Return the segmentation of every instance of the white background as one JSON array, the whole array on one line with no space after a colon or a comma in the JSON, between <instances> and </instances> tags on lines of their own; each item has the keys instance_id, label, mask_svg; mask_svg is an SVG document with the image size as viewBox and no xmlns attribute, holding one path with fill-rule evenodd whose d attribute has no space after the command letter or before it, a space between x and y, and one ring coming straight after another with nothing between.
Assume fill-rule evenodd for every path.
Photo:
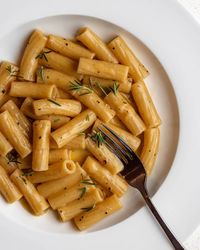
<instances>
[{"instance_id":1,"label":"white background","mask_svg":"<svg viewBox=\"0 0 200 250\"><path fill-rule=\"evenodd\" d=\"M200 0L179 0L179 1L193 16L199 23L200 25ZM188 239L186 242L187 250L200 250L200 226Z\"/></svg>"}]
</instances>

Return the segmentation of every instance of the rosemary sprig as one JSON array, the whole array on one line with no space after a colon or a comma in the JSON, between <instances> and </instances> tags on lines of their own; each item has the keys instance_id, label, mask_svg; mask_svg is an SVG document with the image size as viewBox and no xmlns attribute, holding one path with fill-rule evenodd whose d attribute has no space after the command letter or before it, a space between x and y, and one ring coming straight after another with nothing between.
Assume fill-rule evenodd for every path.
<instances>
[{"instance_id":1,"label":"rosemary sprig","mask_svg":"<svg viewBox=\"0 0 200 250\"><path fill-rule=\"evenodd\" d=\"M88 86L84 85L80 82L77 80L73 81L75 82L70 82L70 85L69 90L72 91L76 91L79 95L80 96L86 95L87 94L91 94L93 91L92 86Z\"/></svg>"},{"instance_id":2,"label":"rosemary sprig","mask_svg":"<svg viewBox=\"0 0 200 250\"><path fill-rule=\"evenodd\" d=\"M40 77L40 78L43 82L45 78L44 71L44 67L42 66L38 68L37 72L37 76Z\"/></svg>"},{"instance_id":3,"label":"rosemary sprig","mask_svg":"<svg viewBox=\"0 0 200 250\"><path fill-rule=\"evenodd\" d=\"M88 212L94 208L95 208L95 204L93 204L93 205L89 207L84 207L80 209L84 211L87 212Z\"/></svg>"},{"instance_id":4,"label":"rosemary sprig","mask_svg":"<svg viewBox=\"0 0 200 250\"><path fill-rule=\"evenodd\" d=\"M8 164L14 162L12 163L22 164L22 162L21 162L17 159L18 157L13 155L13 153L12 155L11 153L7 155L8 163Z\"/></svg>"},{"instance_id":5,"label":"rosemary sprig","mask_svg":"<svg viewBox=\"0 0 200 250\"><path fill-rule=\"evenodd\" d=\"M102 145L105 141L105 139L101 132L96 132L94 133L90 136L93 141L97 143L97 144L99 148L101 144Z\"/></svg>"},{"instance_id":6,"label":"rosemary sprig","mask_svg":"<svg viewBox=\"0 0 200 250\"><path fill-rule=\"evenodd\" d=\"M85 121L89 121L90 119L89 115L87 115L85 119L87 120Z\"/></svg>"},{"instance_id":7,"label":"rosemary sprig","mask_svg":"<svg viewBox=\"0 0 200 250\"><path fill-rule=\"evenodd\" d=\"M55 123L57 122L60 121L60 118L58 118L52 121Z\"/></svg>"},{"instance_id":8,"label":"rosemary sprig","mask_svg":"<svg viewBox=\"0 0 200 250\"><path fill-rule=\"evenodd\" d=\"M32 176L34 172L32 171L24 173L23 172L23 176L26 176L24 177L28 176Z\"/></svg>"},{"instance_id":9,"label":"rosemary sprig","mask_svg":"<svg viewBox=\"0 0 200 250\"><path fill-rule=\"evenodd\" d=\"M115 96L117 94L119 86L119 83L118 85L116 81L114 82L112 87L110 87L110 89L114 94Z\"/></svg>"},{"instance_id":10,"label":"rosemary sprig","mask_svg":"<svg viewBox=\"0 0 200 250\"><path fill-rule=\"evenodd\" d=\"M101 84L97 82L97 87L102 91L105 96L107 96L107 94L105 90L101 85Z\"/></svg>"},{"instance_id":11,"label":"rosemary sprig","mask_svg":"<svg viewBox=\"0 0 200 250\"><path fill-rule=\"evenodd\" d=\"M79 199L80 199L86 194L87 190L87 189L88 188L84 187L79 189L81 193Z\"/></svg>"},{"instance_id":12,"label":"rosemary sprig","mask_svg":"<svg viewBox=\"0 0 200 250\"><path fill-rule=\"evenodd\" d=\"M22 176L20 176L20 177L25 184L27 184L27 183L26 179Z\"/></svg>"},{"instance_id":13,"label":"rosemary sprig","mask_svg":"<svg viewBox=\"0 0 200 250\"><path fill-rule=\"evenodd\" d=\"M47 99L48 101L58 106L62 106L62 105L55 101L51 99Z\"/></svg>"},{"instance_id":14,"label":"rosemary sprig","mask_svg":"<svg viewBox=\"0 0 200 250\"><path fill-rule=\"evenodd\" d=\"M49 51L43 52L39 54L34 58L36 59L40 58L38 59L43 59L44 58L48 63L48 59L46 55L47 54L48 54L52 52L50 49Z\"/></svg>"},{"instance_id":15,"label":"rosemary sprig","mask_svg":"<svg viewBox=\"0 0 200 250\"><path fill-rule=\"evenodd\" d=\"M95 183L90 180L92 179L85 179L81 181L81 184L92 185L96 186L96 184Z\"/></svg>"},{"instance_id":16,"label":"rosemary sprig","mask_svg":"<svg viewBox=\"0 0 200 250\"><path fill-rule=\"evenodd\" d=\"M8 72L10 76L13 76L17 77L18 71L17 69L16 71L12 65L8 65L6 68L6 69Z\"/></svg>"},{"instance_id":17,"label":"rosemary sprig","mask_svg":"<svg viewBox=\"0 0 200 250\"><path fill-rule=\"evenodd\" d=\"M77 134L79 135L85 135L85 132L81 132L79 133Z\"/></svg>"}]
</instances>

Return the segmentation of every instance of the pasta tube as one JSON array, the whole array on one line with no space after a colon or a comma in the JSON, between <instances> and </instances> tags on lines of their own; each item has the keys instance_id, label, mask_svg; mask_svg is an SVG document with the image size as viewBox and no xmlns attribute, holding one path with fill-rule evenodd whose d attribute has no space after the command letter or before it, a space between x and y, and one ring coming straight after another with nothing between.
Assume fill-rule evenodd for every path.
<instances>
[{"instance_id":1,"label":"pasta tube","mask_svg":"<svg viewBox=\"0 0 200 250\"><path fill-rule=\"evenodd\" d=\"M54 150L50 150L49 155L49 164L52 164L56 162L61 161L68 160L69 158L68 150L66 149L56 149Z\"/></svg>"},{"instance_id":2,"label":"pasta tube","mask_svg":"<svg viewBox=\"0 0 200 250\"><path fill-rule=\"evenodd\" d=\"M46 171L36 172L32 172L28 177L28 178L33 184L37 183L41 183L49 181L58 179L63 177L67 175L70 175L75 172L76 166L74 162L70 160L62 160L64 161L59 161L50 165L48 170Z\"/></svg>"},{"instance_id":3,"label":"pasta tube","mask_svg":"<svg viewBox=\"0 0 200 250\"><path fill-rule=\"evenodd\" d=\"M32 154L29 154L27 157L23 158L23 159L19 157L18 159L17 157L17 165L19 169L31 169L32 167Z\"/></svg>"},{"instance_id":4,"label":"pasta tube","mask_svg":"<svg viewBox=\"0 0 200 250\"><path fill-rule=\"evenodd\" d=\"M134 136L130 133L125 130L113 125L108 123L104 124L99 120L96 120L96 121L93 127L94 130L98 130L98 129L100 126L102 130L103 129L105 128L101 126L104 125L111 129L113 131L125 141L133 151L136 151L140 145L141 141L138 137Z\"/></svg>"},{"instance_id":5,"label":"pasta tube","mask_svg":"<svg viewBox=\"0 0 200 250\"><path fill-rule=\"evenodd\" d=\"M141 160L144 165L146 172L148 176L151 175L152 170L156 159L157 157L159 147L160 137L160 132L159 128L153 128L145 130L144 135L144 144L140 157Z\"/></svg>"},{"instance_id":6,"label":"pasta tube","mask_svg":"<svg viewBox=\"0 0 200 250\"><path fill-rule=\"evenodd\" d=\"M81 107L82 109L81 103L77 101L69 99L63 99L58 98L54 99L42 99L34 101L33 102L33 107L34 111L37 116L46 115L61 115L73 117L77 115L81 112Z\"/></svg>"},{"instance_id":7,"label":"pasta tube","mask_svg":"<svg viewBox=\"0 0 200 250\"><path fill-rule=\"evenodd\" d=\"M88 192L80 199L76 200L75 200L65 206L58 209L58 212L63 222L68 221L78 215L83 212L84 208L90 207L102 201L103 200L102 197L97 189L95 189Z\"/></svg>"},{"instance_id":8,"label":"pasta tube","mask_svg":"<svg viewBox=\"0 0 200 250\"><path fill-rule=\"evenodd\" d=\"M125 100L119 92L116 93L110 92L105 98L104 100L116 111L116 113L119 118L126 126L132 133L132 134L136 136L140 134L145 130L145 126L143 122L132 106Z\"/></svg>"},{"instance_id":9,"label":"pasta tube","mask_svg":"<svg viewBox=\"0 0 200 250\"><path fill-rule=\"evenodd\" d=\"M0 166L2 166L5 170L8 175L10 175L13 171L14 173L14 171L17 167L16 161L15 163L11 158L10 161L8 157L3 157L5 156L0 155Z\"/></svg>"},{"instance_id":10,"label":"pasta tube","mask_svg":"<svg viewBox=\"0 0 200 250\"><path fill-rule=\"evenodd\" d=\"M9 94L12 96L17 97L31 97L36 99L47 98L55 98L56 96L56 89L55 85L51 85L39 84L23 82L12 82Z\"/></svg>"},{"instance_id":11,"label":"pasta tube","mask_svg":"<svg viewBox=\"0 0 200 250\"><path fill-rule=\"evenodd\" d=\"M33 143L32 162L32 169L35 171L43 171L48 170L49 154L49 145L50 135L51 125L50 121L46 120L38 120L33 123Z\"/></svg>"},{"instance_id":12,"label":"pasta tube","mask_svg":"<svg viewBox=\"0 0 200 250\"><path fill-rule=\"evenodd\" d=\"M58 94L59 98L64 99L72 99L72 96L68 93L62 89L57 88L58 92Z\"/></svg>"},{"instance_id":13,"label":"pasta tube","mask_svg":"<svg viewBox=\"0 0 200 250\"><path fill-rule=\"evenodd\" d=\"M89 184L84 184L84 180L70 188L59 192L60 193L54 194L48 197L48 201L50 205L54 210L65 206L71 202L78 199L81 199L83 192L90 192L90 190L92 190L96 189L94 185L90 184L93 183L90 179L87 179L87 183L91 183Z\"/></svg>"},{"instance_id":14,"label":"pasta tube","mask_svg":"<svg viewBox=\"0 0 200 250\"><path fill-rule=\"evenodd\" d=\"M73 139L79 134L88 128L93 124L96 119L96 116L94 112L90 110L85 110L77 116L71 120L65 125L59 128L50 134L58 146L60 148L67 144L69 141Z\"/></svg>"},{"instance_id":15,"label":"pasta tube","mask_svg":"<svg viewBox=\"0 0 200 250\"><path fill-rule=\"evenodd\" d=\"M123 170L124 167L122 162L120 161L118 157L109 150L106 145L102 143L102 145L97 145L97 143L93 141L89 136L87 139L86 137L86 147L87 149L101 164L113 174L116 174Z\"/></svg>"},{"instance_id":16,"label":"pasta tube","mask_svg":"<svg viewBox=\"0 0 200 250\"><path fill-rule=\"evenodd\" d=\"M35 187L26 177L21 170L17 169L12 173L12 174L10 177L11 179L19 189L24 196L26 200L32 209L35 215L40 215L44 213L49 207L49 206L45 199L38 193L36 188Z\"/></svg>"},{"instance_id":17,"label":"pasta tube","mask_svg":"<svg viewBox=\"0 0 200 250\"><path fill-rule=\"evenodd\" d=\"M74 150L70 150L69 153L69 158L75 162L77 162L82 165L85 160L90 154L87 150L80 149L76 149Z\"/></svg>"},{"instance_id":18,"label":"pasta tube","mask_svg":"<svg viewBox=\"0 0 200 250\"><path fill-rule=\"evenodd\" d=\"M45 46L47 39L41 31L37 30L35 30L32 34L26 47L20 64L20 69L19 74L22 79L29 81L35 81L35 75L38 64L38 56L41 52L42 50Z\"/></svg>"},{"instance_id":19,"label":"pasta tube","mask_svg":"<svg viewBox=\"0 0 200 250\"><path fill-rule=\"evenodd\" d=\"M119 61L121 63L125 65L129 66L129 73L134 80L136 82L146 77L149 73L147 69L145 67L138 59L133 52L128 46L123 39L119 36L118 36L109 43L108 46L112 51L116 57Z\"/></svg>"},{"instance_id":20,"label":"pasta tube","mask_svg":"<svg viewBox=\"0 0 200 250\"><path fill-rule=\"evenodd\" d=\"M118 61L111 51L109 49L107 46L91 29L87 28L81 28L78 33L78 36L75 38L80 41L88 48L93 52L95 53L96 57L97 58L101 60L113 63L118 63Z\"/></svg>"},{"instance_id":21,"label":"pasta tube","mask_svg":"<svg viewBox=\"0 0 200 250\"><path fill-rule=\"evenodd\" d=\"M4 104L1 108L1 111L5 111L7 110L11 115L13 119L18 126L21 131L28 140L30 140L32 135L32 127L31 123L27 118L20 110L15 103L11 100L10 100Z\"/></svg>"},{"instance_id":22,"label":"pasta tube","mask_svg":"<svg viewBox=\"0 0 200 250\"><path fill-rule=\"evenodd\" d=\"M112 214L122 208L122 205L119 199L114 195L112 195L104 200L104 201L90 207L85 209L87 211L85 212L84 212L74 218L74 222L77 227L79 230L83 230L87 229L101 220Z\"/></svg>"},{"instance_id":23,"label":"pasta tube","mask_svg":"<svg viewBox=\"0 0 200 250\"><path fill-rule=\"evenodd\" d=\"M89 58L91 59L93 58L95 54L87 49L69 40L64 39L64 38L53 35L50 35L48 36L47 47L63 55L71 58L72 59L78 60L81 57Z\"/></svg>"},{"instance_id":24,"label":"pasta tube","mask_svg":"<svg viewBox=\"0 0 200 250\"><path fill-rule=\"evenodd\" d=\"M81 134L79 135L72 140L67 144L64 146L65 148L73 150L80 149L85 149L86 145L85 144L85 134Z\"/></svg>"},{"instance_id":25,"label":"pasta tube","mask_svg":"<svg viewBox=\"0 0 200 250\"><path fill-rule=\"evenodd\" d=\"M25 115L31 118L31 119L42 120L49 120L51 123L51 127L52 129L56 129L65 124L70 120L70 118L66 116L56 115L52 115L38 116L34 113L33 106L33 100L34 99L27 97L22 104L20 109L24 115Z\"/></svg>"},{"instance_id":26,"label":"pasta tube","mask_svg":"<svg viewBox=\"0 0 200 250\"><path fill-rule=\"evenodd\" d=\"M123 82L126 81L128 75L128 71L129 69L127 66L123 65L106 62L105 61L93 60L85 58L80 58L77 71L80 74L82 74L94 76L107 79L110 79Z\"/></svg>"},{"instance_id":27,"label":"pasta tube","mask_svg":"<svg viewBox=\"0 0 200 250\"><path fill-rule=\"evenodd\" d=\"M147 127L147 128L156 127L160 125L161 124L161 120L156 109L151 97L146 86L144 82L141 81L134 84L133 85L131 91L132 91L132 95L135 101L138 108L140 114Z\"/></svg>"},{"instance_id":28,"label":"pasta tube","mask_svg":"<svg viewBox=\"0 0 200 250\"><path fill-rule=\"evenodd\" d=\"M87 107L93 111L94 111L97 116L102 120L106 122L110 121L115 115L115 111L111 109L109 105L104 102L93 90L88 90L88 88L84 86L80 92L77 92L77 90L73 91L71 91L71 93L74 97L80 101Z\"/></svg>"},{"instance_id":29,"label":"pasta tube","mask_svg":"<svg viewBox=\"0 0 200 250\"><path fill-rule=\"evenodd\" d=\"M4 102L5 97L7 92L10 87L11 82L15 80L18 73L18 67L13 64L5 61L1 63L0 70L0 104L3 104Z\"/></svg>"},{"instance_id":30,"label":"pasta tube","mask_svg":"<svg viewBox=\"0 0 200 250\"><path fill-rule=\"evenodd\" d=\"M125 180L121 177L117 175L113 175L97 161L92 157L88 156L82 167L87 172L89 176L95 180L102 186L109 191L110 191L120 197L127 191L128 185Z\"/></svg>"},{"instance_id":31,"label":"pasta tube","mask_svg":"<svg viewBox=\"0 0 200 250\"><path fill-rule=\"evenodd\" d=\"M41 57L39 59L39 64L49 68L55 69L56 70L73 76L79 78L79 76L76 71L77 71L77 62L69 58L55 52L45 48L42 52L41 55Z\"/></svg>"},{"instance_id":32,"label":"pasta tube","mask_svg":"<svg viewBox=\"0 0 200 250\"><path fill-rule=\"evenodd\" d=\"M26 157L27 155L31 153L31 146L29 142L25 136L24 136L19 128L14 121L12 117L8 111L4 111L4 112L0 114L0 130L19 154L22 158Z\"/></svg>"},{"instance_id":33,"label":"pasta tube","mask_svg":"<svg viewBox=\"0 0 200 250\"><path fill-rule=\"evenodd\" d=\"M68 75L52 69L43 69L42 67L41 72L42 73L37 76L37 83L45 83L49 85L55 84L57 88L63 89L64 91L68 91L70 86L70 83L76 81L74 80L78 80L75 77Z\"/></svg>"},{"instance_id":34,"label":"pasta tube","mask_svg":"<svg viewBox=\"0 0 200 250\"><path fill-rule=\"evenodd\" d=\"M116 116L111 120L110 119L109 124L116 126L124 130L127 130L126 126L125 126L117 116Z\"/></svg>"},{"instance_id":35,"label":"pasta tube","mask_svg":"<svg viewBox=\"0 0 200 250\"><path fill-rule=\"evenodd\" d=\"M46 182L39 185L37 187L38 190L41 195L46 198L63 190L66 190L70 188L74 185L81 181L87 175L85 171L82 169L78 163L76 163L76 167L75 172L62 178Z\"/></svg>"},{"instance_id":36,"label":"pasta tube","mask_svg":"<svg viewBox=\"0 0 200 250\"><path fill-rule=\"evenodd\" d=\"M0 165L0 192L6 200L7 202L12 203L18 200L22 197L22 195L15 185L12 182L6 172L4 168Z\"/></svg>"},{"instance_id":37,"label":"pasta tube","mask_svg":"<svg viewBox=\"0 0 200 250\"><path fill-rule=\"evenodd\" d=\"M1 132L0 133L0 155L5 156L13 149L12 145L11 145Z\"/></svg>"},{"instance_id":38,"label":"pasta tube","mask_svg":"<svg viewBox=\"0 0 200 250\"><path fill-rule=\"evenodd\" d=\"M98 95L102 96L104 93L102 91L102 87L103 89L108 88L112 88L116 83L119 87L118 88L118 90L124 93L129 93L131 90L132 80L131 78L127 78L124 82L116 82L115 80L105 79L100 78L92 76L88 77L89 76L84 76L83 81L83 83L88 84L88 82L91 83L92 87L95 88L95 93L97 90Z\"/></svg>"}]
</instances>

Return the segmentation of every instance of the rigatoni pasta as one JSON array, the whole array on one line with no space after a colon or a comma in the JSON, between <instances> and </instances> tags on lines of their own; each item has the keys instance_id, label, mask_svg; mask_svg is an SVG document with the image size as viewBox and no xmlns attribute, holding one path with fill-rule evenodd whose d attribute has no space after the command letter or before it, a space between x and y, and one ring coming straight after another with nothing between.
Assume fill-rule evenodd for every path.
<instances>
[{"instance_id":1,"label":"rigatoni pasta","mask_svg":"<svg viewBox=\"0 0 200 250\"><path fill-rule=\"evenodd\" d=\"M128 75L128 71L129 69L127 66L123 65L106 62L105 61L93 60L86 58L80 58L77 71L80 74L82 74L94 76L107 79L110 79L123 82L124 81L126 81Z\"/></svg>"},{"instance_id":2,"label":"rigatoni pasta","mask_svg":"<svg viewBox=\"0 0 200 250\"><path fill-rule=\"evenodd\" d=\"M147 128L156 127L160 125L161 124L161 120L156 109L151 97L146 86L144 82L141 81L134 84L133 85L131 90L132 94L133 97L136 103L140 114L147 127Z\"/></svg>"},{"instance_id":3,"label":"rigatoni pasta","mask_svg":"<svg viewBox=\"0 0 200 250\"><path fill-rule=\"evenodd\" d=\"M79 31L77 37L76 35L76 39L80 41L87 47L92 51L95 53L96 57L97 58L101 60L106 61L113 63L118 63L118 60L108 48L106 44L102 41L98 35L94 33L91 29L87 28L81 28Z\"/></svg>"},{"instance_id":4,"label":"rigatoni pasta","mask_svg":"<svg viewBox=\"0 0 200 250\"><path fill-rule=\"evenodd\" d=\"M47 39L41 31L37 30L35 30L32 34L25 49L20 65L20 69L19 74L21 79L28 81L34 81L35 79L35 74L37 69L38 63L38 56L46 45Z\"/></svg>"},{"instance_id":5,"label":"rigatoni pasta","mask_svg":"<svg viewBox=\"0 0 200 250\"><path fill-rule=\"evenodd\" d=\"M6 172L4 168L0 165L0 191L8 203L12 203L18 200L23 196L14 184L10 179Z\"/></svg>"},{"instance_id":6,"label":"rigatoni pasta","mask_svg":"<svg viewBox=\"0 0 200 250\"><path fill-rule=\"evenodd\" d=\"M104 135L105 127L112 130L128 144L130 148L138 154L145 167L147 175L151 174L158 153L160 136L160 128L161 120L143 78L150 74L121 37L117 37L108 44L93 31L89 28L81 28L75 39L71 40L60 37L53 34L45 35L37 29L33 32L26 47L19 66L3 60L0 69L0 192L8 202L12 203L24 196L35 215L41 215L50 207L57 213L63 222L72 220L80 231L87 229L122 207L121 198L128 189L128 184L121 174L124 167L121 157L110 146Z\"/></svg>"},{"instance_id":7,"label":"rigatoni pasta","mask_svg":"<svg viewBox=\"0 0 200 250\"><path fill-rule=\"evenodd\" d=\"M95 54L89 50L83 47L78 44L64 38L53 35L50 35L48 36L47 47L65 56L67 56L73 59L74 59L78 60L80 57L91 58L91 59L93 58Z\"/></svg>"},{"instance_id":8,"label":"rigatoni pasta","mask_svg":"<svg viewBox=\"0 0 200 250\"><path fill-rule=\"evenodd\" d=\"M129 73L134 80L136 82L144 78L148 75L149 72L148 71L145 67L138 59L125 42L120 36L118 36L109 43L108 46L112 51L116 57L119 61L121 63L125 65L129 66Z\"/></svg>"},{"instance_id":9,"label":"rigatoni pasta","mask_svg":"<svg viewBox=\"0 0 200 250\"><path fill-rule=\"evenodd\" d=\"M69 99L63 99L58 98L54 99L42 99L34 101L33 102L33 108L34 112L37 116L48 115L61 115L73 117L78 115L81 111L82 107L81 108L81 103L77 101Z\"/></svg>"},{"instance_id":10,"label":"rigatoni pasta","mask_svg":"<svg viewBox=\"0 0 200 250\"><path fill-rule=\"evenodd\" d=\"M42 214L47 210L49 206L45 199L38 193L35 187L26 177L21 170L17 169L12 173L12 174L10 177L11 179L19 189L32 209L35 215L40 215Z\"/></svg>"},{"instance_id":11,"label":"rigatoni pasta","mask_svg":"<svg viewBox=\"0 0 200 250\"><path fill-rule=\"evenodd\" d=\"M96 116L94 112L90 110L86 110L79 114L78 116L74 118L65 125L54 131L51 135L54 140L57 144L59 148L64 146L65 145L71 140L73 139L82 132L84 131L92 125L96 119Z\"/></svg>"},{"instance_id":12,"label":"rigatoni pasta","mask_svg":"<svg viewBox=\"0 0 200 250\"><path fill-rule=\"evenodd\" d=\"M77 72L77 62L71 59L53 51L48 49L44 49L41 53L38 59L39 59L39 64L45 66L45 67L54 69L59 71L73 76L78 78L80 77L78 73Z\"/></svg>"},{"instance_id":13,"label":"rigatoni pasta","mask_svg":"<svg viewBox=\"0 0 200 250\"><path fill-rule=\"evenodd\" d=\"M26 157L27 155L31 153L32 150L30 142L27 139L22 133L21 131L8 111L4 111L4 112L0 114L0 130L6 137L11 144L19 154L22 158Z\"/></svg>"},{"instance_id":14,"label":"rigatoni pasta","mask_svg":"<svg viewBox=\"0 0 200 250\"><path fill-rule=\"evenodd\" d=\"M12 117L18 126L22 133L26 136L28 140L31 140L32 131L32 127L31 123L28 119L20 110L14 102L13 100L9 100L1 107L1 111L5 111L7 110L12 116Z\"/></svg>"},{"instance_id":15,"label":"rigatoni pasta","mask_svg":"<svg viewBox=\"0 0 200 250\"><path fill-rule=\"evenodd\" d=\"M36 99L47 98L55 98L56 96L56 90L54 85L48 85L31 83L23 82L12 82L9 94L14 97L31 97Z\"/></svg>"},{"instance_id":16,"label":"rigatoni pasta","mask_svg":"<svg viewBox=\"0 0 200 250\"><path fill-rule=\"evenodd\" d=\"M44 171L48 170L49 160L49 155L50 133L51 125L50 121L46 120L38 120L33 123L33 143L32 162L32 169L35 171Z\"/></svg>"}]
</instances>

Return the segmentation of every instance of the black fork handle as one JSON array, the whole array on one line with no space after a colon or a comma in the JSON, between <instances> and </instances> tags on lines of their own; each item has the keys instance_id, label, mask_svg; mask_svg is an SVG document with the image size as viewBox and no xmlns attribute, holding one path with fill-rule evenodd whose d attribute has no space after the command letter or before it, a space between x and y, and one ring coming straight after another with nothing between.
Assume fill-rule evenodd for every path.
<instances>
[{"instance_id":1,"label":"black fork handle","mask_svg":"<svg viewBox=\"0 0 200 250\"><path fill-rule=\"evenodd\" d=\"M172 244L175 250L185 250L178 241L172 233L159 214L157 210L153 204L146 191L147 190L141 190L140 188L139 192L140 191L147 205L161 227L164 231L166 235Z\"/></svg>"}]
</instances>

